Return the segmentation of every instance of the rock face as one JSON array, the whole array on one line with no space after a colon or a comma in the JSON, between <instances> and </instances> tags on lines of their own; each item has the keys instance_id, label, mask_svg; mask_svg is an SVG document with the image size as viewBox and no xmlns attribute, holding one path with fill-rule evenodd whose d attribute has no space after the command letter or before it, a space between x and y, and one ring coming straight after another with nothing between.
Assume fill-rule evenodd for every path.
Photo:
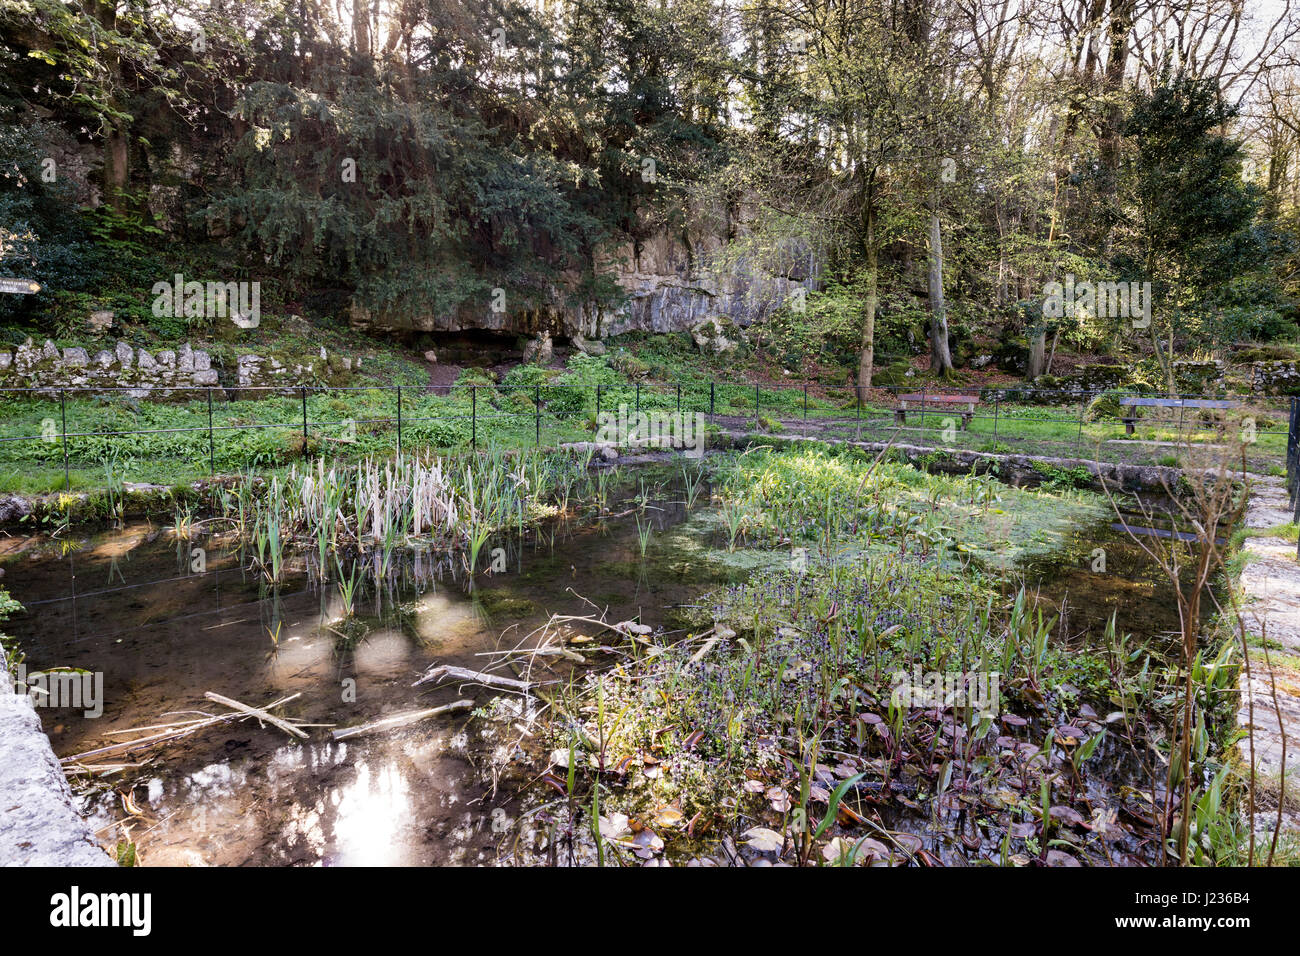
<instances>
[{"instance_id":1,"label":"rock face","mask_svg":"<svg viewBox=\"0 0 1300 956\"><path fill-rule=\"evenodd\" d=\"M744 232L744 224L717 214L696 214L684 232L662 233L634 245L628 244L603 263L623 292L626 300L615 308L599 308L594 304L496 312L486 302L466 305L446 315L405 311L376 312L354 300L349 313L351 324L360 329L396 329L443 332L482 329L531 335L545 329L557 335L597 339L630 331L666 333L687 331L712 316L742 328L769 315L798 290L816 289L821 266L810 249L796 244L769 253L763 261L732 252L726 236ZM558 304L566 299L557 288L550 299Z\"/></svg>"},{"instance_id":2,"label":"rock face","mask_svg":"<svg viewBox=\"0 0 1300 956\"><path fill-rule=\"evenodd\" d=\"M95 844L89 827L74 808L72 795L62 770L27 696L16 695L3 656L0 652L0 795L0 866L113 866L113 860Z\"/></svg>"}]
</instances>

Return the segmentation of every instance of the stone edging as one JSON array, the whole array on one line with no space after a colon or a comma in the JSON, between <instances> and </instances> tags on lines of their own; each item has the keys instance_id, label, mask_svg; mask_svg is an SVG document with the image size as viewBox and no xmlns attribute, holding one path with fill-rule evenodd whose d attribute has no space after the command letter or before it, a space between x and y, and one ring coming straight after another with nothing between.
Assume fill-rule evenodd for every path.
<instances>
[{"instance_id":1,"label":"stone edging","mask_svg":"<svg viewBox=\"0 0 1300 956\"><path fill-rule=\"evenodd\" d=\"M2 652L0 655L0 866L114 866L114 861L98 846L88 825L74 807L72 794L62 768L27 697L15 694Z\"/></svg>"}]
</instances>

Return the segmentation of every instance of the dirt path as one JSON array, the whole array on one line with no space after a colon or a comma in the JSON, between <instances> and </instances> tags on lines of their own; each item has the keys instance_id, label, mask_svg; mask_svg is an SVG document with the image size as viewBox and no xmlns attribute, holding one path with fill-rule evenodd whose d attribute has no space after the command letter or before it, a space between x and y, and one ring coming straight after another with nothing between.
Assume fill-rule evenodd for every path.
<instances>
[{"instance_id":1,"label":"dirt path","mask_svg":"<svg viewBox=\"0 0 1300 956\"><path fill-rule=\"evenodd\" d=\"M437 363L426 363L429 379L428 391L436 395L449 395L452 386L462 371L462 367L458 365Z\"/></svg>"}]
</instances>

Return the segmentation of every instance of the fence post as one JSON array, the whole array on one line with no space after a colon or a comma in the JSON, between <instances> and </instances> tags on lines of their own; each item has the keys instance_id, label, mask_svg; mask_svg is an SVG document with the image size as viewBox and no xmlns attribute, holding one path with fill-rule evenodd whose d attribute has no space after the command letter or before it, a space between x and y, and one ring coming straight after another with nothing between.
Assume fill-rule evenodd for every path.
<instances>
[{"instance_id":1,"label":"fence post","mask_svg":"<svg viewBox=\"0 0 1300 956\"><path fill-rule=\"evenodd\" d=\"M1291 398L1288 435L1286 450L1287 490L1295 500L1297 483L1297 453L1300 448L1300 398Z\"/></svg>"},{"instance_id":2,"label":"fence post","mask_svg":"<svg viewBox=\"0 0 1300 956\"><path fill-rule=\"evenodd\" d=\"M710 424L713 424L715 409L715 383L711 379L710 384L709 412Z\"/></svg>"},{"instance_id":3,"label":"fence post","mask_svg":"<svg viewBox=\"0 0 1300 956\"><path fill-rule=\"evenodd\" d=\"M755 418L755 426L756 430L761 427L759 406L760 408L760 387L757 383L755 386L755 403L756 407Z\"/></svg>"},{"instance_id":4,"label":"fence post","mask_svg":"<svg viewBox=\"0 0 1300 956\"><path fill-rule=\"evenodd\" d=\"M601 404L602 386L598 383L596 387L596 412L598 419L601 413Z\"/></svg>"},{"instance_id":5,"label":"fence post","mask_svg":"<svg viewBox=\"0 0 1300 956\"><path fill-rule=\"evenodd\" d=\"M534 399L535 407L535 432L536 446L540 449L540 421L541 417L540 404L540 385L535 383L535 395Z\"/></svg>"},{"instance_id":6,"label":"fence post","mask_svg":"<svg viewBox=\"0 0 1300 956\"><path fill-rule=\"evenodd\" d=\"M1082 439L1082 433L1086 411L1087 396L1086 391L1081 401L1079 417L1079 424L1078 435L1076 441L1076 450L1081 447Z\"/></svg>"},{"instance_id":7,"label":"fence post","mask_svg":"<svg viewBox=\"0 0 1300 956\"><path fill-rule=\"evenodd\" d=\"M402 454L402 392L402 387L400 384L396 386L397 394L397 453L400 458Z\"/></svg>"},{"instance_id":8,"label":"fence post","mask_svg":"<svg viewBox=\"0 0 1300 956\"><path fill-rule=\"evenodd\" d=\"M306 386L300 386L302 413L302 434L304 442L303 450L304 456L306 455L308 435L308 425L306 395Z\"/></svg>"},{"instance_id":9,"label":"fence post","mask_svg":"<svg viewBox=\"0 0 1300 956\"><path fill-rule=\"evenodd\" d=\"M995 392L994 396L995 400L995 415L993 437L996 445L998 434L998 428L1000 401L1000 390Z\"/></svg>"},{"instance_id":10,"label":"fence post","mask_svg":"<svg viewBox=\"0 0 1300 956\"><path fill-rule=\"evenodd\" d=\"M210 463L210 476L215 476L215 449L214 436L213 413L213 403L212 390L209 386L207 390L208 420Z\"/></svg>"},{"instance_id":11,"label":"fence post","mask_svg":"<svg viewBox=\"0 0 1300 956\"><path fill-rule=\"evenodd\" d=\"M804 437L807 437L808 429L808 386L806 381L803 386L803 399Z\"/></svg>"},{"instance_id":12,"label":"fence post","mask_svg":"<svg viewBox=\"0 0 1300 956\"><path fill-rule=\"evenodd\" d=\"M477 415L476 411L477 401L477 385L471 385L472 409L472 448L476 450L477 444Z\"/></svg>"},{"instance_id":13,"label":"fence post","mask_svg":"<svg viewBox=\"0 0 1300 956\"><path fill-rule=\"evenodd\" d=\"M70 491L70 473L69 456L67 442L66 407L66 395L65 390L61 389L60 394L61 420L62 424L61 435L65 468L65 491Z\"/></svg>"},{"instance_id":14,"label":"fence post","mask_svg":"<svg viewBox=\"0 0 1300 956\"><path fill-rule=\"evenodd\" d=\"M637 382L635 388L635 410L638 414L640 411L640 391L641 389L640 382Z\"/></svg>"}]
</instances>

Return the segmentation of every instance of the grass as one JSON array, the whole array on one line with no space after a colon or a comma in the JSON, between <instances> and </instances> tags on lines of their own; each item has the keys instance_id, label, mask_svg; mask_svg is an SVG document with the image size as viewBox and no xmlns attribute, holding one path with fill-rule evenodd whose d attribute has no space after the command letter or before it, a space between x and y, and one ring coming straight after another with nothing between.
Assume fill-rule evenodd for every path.
<instances>
[{"instance_id":1,"label":"grass","mask_svg":"<svg viewBox=\"0 0 1300 956\"><path fill-rule=\"evenodd\" d=\"M617 414L619 409L712 414L724 425L773 433L806 433L826 439L887 440L1058 457L1092 456L1150 463L1176 460L1159 442L1213 443L1216 434L1209 423L1153 414L1140 421L1138 440L1128 440L1117 418L1078 423L1081 408L1000 403L981 405L968 430L956 428L959 418L936 410L912 414L900 433L894 424L892 403L875 400L858 410L850 390L736 383L736 368L661 342L662 360L640 367L622 352L600 359L576 353L562 371L520 365L498 383L484 370L466 369L449 395L435 395L420 387L403 388L401 399L403 449L459 450L475 444L519 448L590 439L600 412ZM314 456L356 459L397 450L398 384L418 380L423 371L390 354L389 365L373 356L366 377L384 371L383 385L309 388L306 395L306 432L300 392L214 404L211 421L204 393L176 402L141 401L125 397L69 397L65 408L49 397L4 398L0 432L0 491L40 493L64 488L63 420L66 412L69 487L73 490L100 488L106 459L124 481L171 485L254 468L267 473ZM1258 423L1258 439L1251 447L1250 466L1254 471L1275 472L1284 455L1285 431L1279 405L1249 410ZM662 372L673 384L652 384L631 375Z\"/></svg>"},{"instance_id":2,"label":"grass","mask_svg":"<svg viewBox=\"0 0 1300 956\"><path fill-rule=\"evenodd\" d=\"M570 821L569 832L592 833L587 850L629 862L627 838L605 836L620 819L654 830L681 859L711 852L724 833L747 838L759 852L802 864L843 863L848 846L879 862L934 862L913 834L936 834L949 853L959 839L976 857L1006 865L1155 862L1163 842L1132 821L1149 817L1149 781L1139 769L1176 718L1183 672L1159 652L1110 627L1081 646L1062 642L1055 617L1007 572L1017 555L1053 551L1063 531L1107 516L1108 503L1072 488L1068 473L1034 491L1004 486L990 478L931 474L852 451L804 447L782 451L760 448L712 459L714 508L690 521L713 523L716 560L724 563L740 548L773 556L737 583L696 599L683 613L686 630L659 633L613 670L586 673L557 700L558 719L544 747L598 746L604 775L590 774L585 757L569 761L570 814L602 814L600 827ZM1234 804L1226 796L1231 748L1218 732L1230 725L1237 664L1231 642L1197 658L1192 678L1210 733L1197 760L1210 776L1197 792L1196 863L1235 861ZM1000 676L1000 705L989 712L961 698L930 706L901 704L894 692L916 673ZM680 555L680 533L657 545ZM810 557L796 566L788 556L801 547Z\"/></svg>"}]
</instances>

